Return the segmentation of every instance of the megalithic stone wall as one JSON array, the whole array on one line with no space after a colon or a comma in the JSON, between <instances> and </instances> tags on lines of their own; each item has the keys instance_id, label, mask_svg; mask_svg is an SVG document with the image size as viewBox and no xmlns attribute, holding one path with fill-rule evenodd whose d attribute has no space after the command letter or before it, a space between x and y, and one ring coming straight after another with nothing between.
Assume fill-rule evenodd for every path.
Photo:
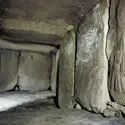
<instances>
[{"instance_id":1,"label":"megalithic stone wall","mask_svg":"<svg viewBox=\"0 0 125 125\"><path fill-rule=\"evenodd\" d=\"M125 0L119 0L117 4L116 19L117 39L117 43L115 48L114 46L114 53L115 54L111 55L112 62L111 60L110 67L111 67L110 69L109 86L109 90L112 97L115 101L117 103L123 106L125 106Z\"/></svg>"},{"instance_id":2,"label":"megalithic stone wall","mask_svg":"<svg viewBox=\"0 0 125 125\"><path fill-rule=\"evenodd\" d=\"M107 44L106 51L108 59L109 60L111 60L112 56L110 56L114 54L115 47L116 49L117 39L117 18L116 20L117 14L117 9L118 1L120 0L108 0L110 1L109 6L109 20L108 25L109 23L109 29L107 37Z\"/></svg>"},{"instance_id":3,"label":"megalithic stone wall","mask_svg":"<svg viewBox=\"0 0 125 125\"><path fill-rule=\"evenodd\" d=\"M109 89L110 87L110 83L112 78L112 74L113 70L112 72L114 65L114 58L116 51L115 53L117 46L117 17L116 19L117 15L117 11L118 3L119 0L110 0L110 8L109 15L110 13L109 24L109 29L107 39L107 47L106 49L108 60L109 65L108 70L109 77L108 79Z\"/></svg>"},{"instance_id":4,"label":"megalithic stone wall","mask_svg":"<svg viewBox=\"0 0 125 125\"><path fill-rule=\"evenodd\" d=\"M101 0L94 8L94 9L87 14L79 26L77 41L77 58L76 62L75 83L75 95L76 99L81 105L81 106L90 111L101 113L106 109L106 103L110 100L107 86L108 70L108 62L106 53L107 35L108 31L109 9L109 1L107 0Z\"/></svg>"},{"instance_id":5,"label":"megalithic stone wall","mask_svg":"<svg viewBox=\"0 0 125 125\"><path fill-rule=\"evenodd\" d=\"M13 88L17 83L18 66L18 59L19 53L18 51L8 50L4 50L0 49L0 59L1 57L0 61L0 65L1 63L0 68L0 92L5 92L5 91L13 89Z\"/></svg>"},{"instance_id":6,"label":"megalithic stone wall","mask_svg":"<svg viewBox=\"0 0 125 125\"><path fill-rule=\"evenodd\" d=\"M19 62L18 79L18 85L20 86L20 90L33 90L31 91L38 90L48 90L49 86L50 88L51 81L50 79L51 75L52 59L52 57L46 54L39 53L35 52L26 51L22 51L20 56L19 58Z\"/></svg>"}]
</instances>

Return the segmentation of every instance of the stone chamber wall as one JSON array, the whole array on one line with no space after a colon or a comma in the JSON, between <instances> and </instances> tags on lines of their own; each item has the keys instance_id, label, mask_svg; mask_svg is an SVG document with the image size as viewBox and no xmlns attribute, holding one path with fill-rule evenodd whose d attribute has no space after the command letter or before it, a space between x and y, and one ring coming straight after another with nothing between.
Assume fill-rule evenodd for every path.
<instances>
[{"instance_id":1,"label":"stone chamber wall","mask_svg":"<svg viewBox=\"0 0 125 125\"><path fill-rule=\"evenodd\" d=\"M25 0L15 3L11 0L7 1L2 3L0 25L1 41L0 39L1 51L3 53L10 54L10 55L6 62L6 64L2 53L1 56L1 64L4 64L0 70L6 72L9 77L5 80L12 80L13 86L5 86L1 83L0 91L3 86L5 88L14 86L17 79L17 71L18 73L18 83L21 89L37 89L31 84L35 81L40 89L47 90L50 86L50 82L52 85L52 90L57 93L59 108L73 108L79 106L90 111L103 114L105 116L112 116L125 114L125 93L124 95L125 88L124 81L125 77L124 68L124 36L125 22L124 18L125 14L125 0L104 0L83 2L79 1L71 3L60 0L60 3L54 0L55 4L49 3L48 1L44 1L40 5L39 0L32 7L33 1L25 3ZM13 50L21 50L20 57L17 52L8 50L4 51L3 48L7 49L8 47ZM31 51L31 50L36 52L26 52L26 50ZM53 5L49 9L48 5ZM31 46L35 41L35 46ZM55 83L57 78L57 88ZM61 17L60 14L64 14ZM28 44L25 44L27 40ZM37 50L40 53L36 53ZM59 66L57 65L59 60ZM43 67L40 67L41 63ZM14 68L10 67L14 65ZM8 81L4 81L5 84ZM30 87L28 83L28 82L30 82ZM50 77L50 72L52 73ZM7 70L6 67L9 67ZM39 14L43 13L43 15Z\"/></svg>"},{"instance_id":2,"label":"stone chamber wall","mask_svg":"<svg viewBox=\"0 0 125 125\"><path fill-rule=\"evenodd\" d=\"M49 90L47 89L51 88L51 90L55 92L56 86L57 73L58 61L58 55L59 57L58 50L54 47L48 46L42 45L44 46L41 45L40 44L38 49L38 45L34 44L29 44L28 47L30 48L29 50L25 48L26 46L26 44L24 45L25 47L23 49L23 44L15 44L11 43L11 47L7 46L9 45L8 43L10 42L2 40L6 45L1 44L0 54L1 66L0 64L1 81L0 92L3 92L15 89L16 88L20 90L28 90L32 91L41 90ZM34 49L35 47L36 49L37 50L32 49L32 45ZM42 49L42 51L39 50L39 48ZM14 45L18 46L16 47L16 49ZM45 48L46 51L44 51Z\"/></svg>"}]
</instances>

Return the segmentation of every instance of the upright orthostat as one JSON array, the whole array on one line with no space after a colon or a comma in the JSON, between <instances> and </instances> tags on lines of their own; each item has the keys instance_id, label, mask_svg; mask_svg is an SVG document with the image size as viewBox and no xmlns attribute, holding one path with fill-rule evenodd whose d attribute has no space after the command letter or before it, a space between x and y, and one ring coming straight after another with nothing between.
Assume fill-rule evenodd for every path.
<instances>
[{"instance_id":1,"label":"upright orthostat","mask_svg":"<svg viewBox=\"0 0 125 125\"><path fill-rule=\"evenodd\" d=\"M73 105L74 95L74 76L75 60L75 36L76 36L73 30L71 28L73 27L68 27L68 30L66 35L65 40L63 44L62 43L60 49L59 66L59 77L58 94L58 99L60 108L73 108L74 104Z\"/></svg>"},{"instance_id":2,"label":"upright orthostat","mask_svg":"<svg viewBox=\"0 0 125 125\"><path fill-rule=\"evenodd\" d=\"M77 59L76 64L75 83L75 96L77 100L82 106L88 110L96 112L101 113L106 109L106 103L110 100L108 91L107 87L108 69L108 62L106 52L106 46L108 29L109 9L109 4L108 0L101 0L94 8L93 10L89 12L79 26L77 41Z\"/></svg>"},{"instance_id":3,"label":"upright orthostat","mask_svg":"<svg viewBox=\"0 0 125 125\"><path fill-rule=\"evenodd\" d=\"M114 50L112 55L110 56L112 57L110 62L110 68L111 66L110 70L109 89L111 95L115 101L117 103L123 106L125 106L125 17L124 19L125 13L125 1L123 0L119 0L119 2L115 5L117 6L116 17L117 17L116 20L117 25L115 26L117 26L116 30L117 28L116 34L117 32L117 40L116 47L114 47Z\"/></svg>"}]
</instances>

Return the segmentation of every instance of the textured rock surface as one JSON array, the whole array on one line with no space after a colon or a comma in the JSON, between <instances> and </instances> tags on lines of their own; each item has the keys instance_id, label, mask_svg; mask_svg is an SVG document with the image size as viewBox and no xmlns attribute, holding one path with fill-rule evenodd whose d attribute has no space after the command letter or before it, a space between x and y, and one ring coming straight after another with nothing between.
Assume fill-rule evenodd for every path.
<instances>
[{"instance_id":1,"label":"textured rock surface","mask_svg":"<svg viewBox=\"0 0 125 125\"><path fill-rule=\"evenodd\" d=\"M109 24L109 28L107 43L107 48L106 52L107 50L107 55L109 62L108 75L109 73L108 80L108 84L110 90L111 78L112 80L112 75L114 64L114 57L116 53L117 43L117 17L116 19L117 15L117 10L118 4L118 0L110 0L110 13Z\"/></svg>"},{"instance_id":2,"label":"textured rock surface","mask_svg":"<svg viewBox=\"0 0 125 125\"><path fill-rule=\"evenodd\" d=\"M51 56L43 54L33 52L23 51L22 50L21 55L19 59L19 69L18 74L19 76L18 81L19 79L18 84L19 85L21 90L47 90L50 86L51 80L50 82L51 72L52 64L52 60Z\"/></svg>"},{"instance_id":3,"label":"textured rock surface","mask_svg":"<svg viewBox=\"0 0 125 125\"><path fill-rule=\"evenodd\" d=\"M54 108L55 109L47 109L43 106L44 107L40 110L31 110L17 111L8 113L0 113L0 125L125 125L125 120L123 119L117 118L115 117L110 119L108 118L103 118L102 116L95 114L90 113L85 111L77 110L62 110Z\"/></svg>"},{"instance_id":4,"label":"textured rock surface","mask_svg":"<svg viewBox=\"0 0 125 125\"><path fill-rule=\"evenodd\" d=\"M58 70L59 56L59 49L57 52L52 55L52 66L51 79L51 89L53 92L57 92L57 86L58 82L57 84Z\"/></svg>"},{"instance_id":5,"label":"textured rock surface","mask_svg":"<svg viewBox=\"0 0 125 125\"><path fill-rule=\"evenodd\" d=\"M73 107L73 102L72 102L74 98L74 76L75 60L75 36L76 36L73 30L72 31L68 31L65 37L65 40L63 44L61 44L60 49L59 66L59 75L58 92L58 101L60 108L69 108Z\"/></svg>"},{"instance_id":6,"label":"textured rock surface","mask_svg":"<svg viewBox=\"0 0 125 125\"><path fill-rule=\"evenodd\" d=\"M111 55L115 54L113 53L115 46L116 48L117 38L117 18L116 20L117 14L117 10L118 0L110 0L109 7L110 5L109 16L109 29L107 39L107 49L106 47L107 51L107 56L109 60L111 56Z\"/></svg>"},{"instance_id":7,"label":"textured rock surface","mask_svg":"<svg viewBox=\"0 0 125 125\"><path fill-rule=\"evenodd\" d=\"M108 8L108 1L106 0L102 0L92 11L88 13L84 20L81 23L79 27L77 42L77 54L75 82L75 93L77 101L85 108L91 111L98 112L103 112L103 111L106 107L106 103L110 100L108 91L107 86L108 67L108 63L105 50L106 50L106 40L108 29L108 21L109 17Z\"/></svg>"},{"instance_id":8,"label":"textured rock surface","mask_svg":"<svg viewBox=\"0 0 125 125\"><path fill-rule=\"evenodd\" d=\"M125 115L125 107L116 103L117 102L108 102L107 104L107 108L104 112L104 114L103 112L104 116L108 117L111 116L124 117Z\"/></svg>"},{"instance_id":9,"label":"textured rock surface","mask_svg":"<svg viewBox=\"0 0 125 125\"><path fill-rule=\"evenodd\" d=\"M113 58L113 64L111 64L111 69L110 69L111 71L110 75L109 88L111 95L115 101L116 102L121 105L124 106L125 106L125 69L124 71L125 67L125 50L124 46L125 42L125 17L124 19L125 13L125 2L124 0L120 0L118 4L117 14L116 18L117 22L117 37L118 35L117 41L118 39L117 43L117 47L115 49L114 54L112 58Z\"/></svg>"},{"instance_id":10,"label":"textured rock surface","mask_svg":"<svg viewBox=\"0 0 125 125\"><path fill-rule=\"evenodd\" d=\"M18 65L18 55L19 55L18 51L6 50L4 50L0 49L0 92L2 92L13 89L13 88L17 83Z\"/></svg>"},{"instance_id":11,"label":"textured rock surface","mask_svg":"<svg viewBox=\"0 0 125 125\"><path fill-rule=\"evenodd\" d=\"M35 44L31 43L33 44L29 43L31 44L27 43L23 44L25 43L16 43L2 39L0 39L0 47L3 49L9 49L18 51L19 50L32 51L44 53L50 53L51 51L55 51L58 49L54 46L53 46L42 44Z\"/></svg>"},{"instance_id":12,"label":"textured rock surface","mask_svg":"<svg viewBox=\"0 0 125 125\"><path fill-rule=\"evenodd\" d=\"M3 27L2 31L3 35L9 38L10 39L14 39L22 41L26 41L39 42L53 44L59 44L63 41L63 37L66 32L66 29L68 25L75 25L76 27L83 15L85 15L90 9L94 7L99 0L50 0L22 0L18 0L18 2L15 0L6 0L8 1L1 0L0 3L0 7L2 11L1 26Z\"/></svg>"}]
</instances>

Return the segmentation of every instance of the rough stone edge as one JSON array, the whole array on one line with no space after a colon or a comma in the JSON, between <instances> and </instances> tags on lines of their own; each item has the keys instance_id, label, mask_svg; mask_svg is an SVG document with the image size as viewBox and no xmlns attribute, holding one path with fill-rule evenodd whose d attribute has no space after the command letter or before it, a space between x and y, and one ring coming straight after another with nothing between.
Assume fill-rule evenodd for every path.
<instances>
[{"instance_id":1,"label":"rough stone edge","mask_svg":"<svg viewBox=\"0 0 125 125\"><path fill-rule=\"evenodd\" d=\"M28 44L14 43L10 42L6 40L0 39L0 48L6 49L19 50L33 51L37 52L48 53L53 50L57 50L56 47L42 44L37 45L39 44Z\"/></svg>"}]
</instances>

